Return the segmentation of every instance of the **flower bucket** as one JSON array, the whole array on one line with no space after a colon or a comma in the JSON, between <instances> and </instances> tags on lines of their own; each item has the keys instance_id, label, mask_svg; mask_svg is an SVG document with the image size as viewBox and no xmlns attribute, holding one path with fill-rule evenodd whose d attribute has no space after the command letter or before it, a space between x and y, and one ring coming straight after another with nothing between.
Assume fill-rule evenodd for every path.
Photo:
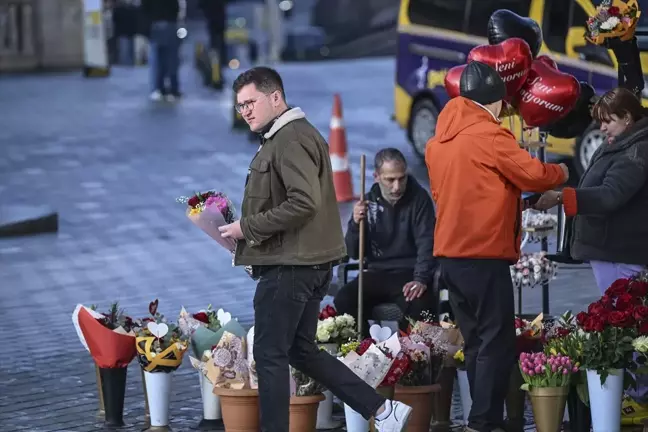
<instances>
[{"instance_id":1,"label":"flower bucket","mask_svg":"<svg viewBox=\"0 0 648 432\"><path fill-rule=\"evenodd\" d=\"M452 397L456 372L455 371L457 368L445 365L441 370L438 382L440 384L441 388L440 392L433 394L433 412L432 431L437 432L450 431L451 425L450 417L452 401Z\"/></svg>"},{"instance_id":2,"label":"flower bucket","mask_svg":"<svg viewBox=\"0 0 648 432\"><path fill-rule=\"evenodd\" d=\"M535 424L538 432L556 432L561 430L561 425L563 420L567 397L570 386L564 386L562 387L546 387L532 388L529 392Z\"/></svg>"},{"instance_id":3,"label":"flower bucket","mask_svg":"<svg viewBox=\"0 0 648 432\"><path fill-rule=\"evenodd\" d=\"M315 432L316 428L318 407L320 403L325 398L323 394L316 394L318 395L306 396L293 396L290 400L290 411L289 432Z\"/></svg>"},{"instance_id":4,"label":"flower bucket","mask_svg":"<svg viewBox=\"0 0 648 432\"><path fill-rule=\"evenodd\" d=\"M201 396L203 404L203 417L198 426L198 430L205 431L219 431L223 429L222 412L221 414L220 398L213 393L213 385L200 371L198 372L201 390Z\"/></svg>"},{"instance_id":5,"label":"flower bucket","mask_svg":"<svg viewBox=\"0 0 648 432\"><path fill-rule=\"evenodd\" d=\"M466 370L457 369L457 378L460 392L460 396L462 405L463 417L464 424L467 425L468 423L468 419L472 405L472 401L469 382Z\"/></svg>"},{"instance_id":6,"label":"flower bucket","mask_svg":"<svg viewBox=\"0 0 648 432\"><path fill-rule=\"evenodd\" d=\"M442 387L438 384L433 385L417 386L396 386L394 400L400 401L412 408L412 412L407 427L407 432L429 432L432 417L433 401L434 394L438 395Z\"/></svg>"},{"instance_id":7,"label":"flower bucket","mask_svg":"<svg viewBox=\"0 0 648 432\"><path fill-rule=\"evenodd\" d=\"M169 412L171 385L171 373L159 372L148 372L144 371L147 392L148 404L150 416L150 422L151 430L155 430L155 428L168 427L169 423Z\"/></svg>"},{"instance_id":8,"label":"flower bucket","mask_svg":"<svg viewBox=\"0 0 648 432\"><path fill-rule=\"evenodd\" d=\"M221 407L225 430L229 432L259 432L260 426L258 391L255 389L236 389L214 388L214 393L220 397Z\"/></svg>"},{"instance_id":9,"label":"flower bucket","mask_svg":"<svg viewBox=\"0 0 648 432\"><path fill-rule=\"evenodd\" d=\"M591 411L588 405L582 402L578 394L577 387L572 384L567 399L567 404L569 419L569 428L571 432L591 432Z\"/></svg>"},{"instance_id":10,"label":"flower bucket","mask_svg":"<svg viewBox=\"0 0 648 432\"><path fill-rule=\"evenodd\" d=\"M104 404L105 414L105 425L111 427L119 427L124 426L123 416L127 371L127 367L122 368L100 368L100 374L102 393L102 399Z\"/></svg>"},{"instance_id":11,"label":"flower bucket","mask_svg":"<svg viewBox=\"0 0 648 432\"><path fill-rule=\"evenodd\" d=\"M505 401L507 430L514 432L522 432L524 429L525 421L524 414L526 402L526 392L520 389L520 388L524 382L517 362L513 368L509 382L509 386Z\"/></svg>"},{"instance_id":12,"label":"flower bucket","mask_svg":"<svg viewBox=\"0 0 648 432\"><path fill-rule=\"evenodd\" d=\"M340 428L341 422L334 420L332 415L334 403L334 397L331 391L325 391L323 394L325 399L319 403L319 406L317 412L317 429L326 430ZM337 355L338 349L338 345L333 343L323 343L318 345L319 348L323 349L333 356Z\"/></svg>"},{"instance_id":13,"label":"flower bucket","mask_svg":"<svg viewBox=\"0 0 648 432\"><path fill-rule=\"evenodd\" d=\"M334 420L332 416L334 401L334 397L331 391L325 391L323 395L325 399L319 403L317 411L317 417L316 421L317 429L322 430L335 429L340 427L341 422Z\"/></svg>"},{"instance_id":14,"label":"flower bucket","mask_svg":"<svg viewBox=\"0 0 648 432\"><path fill-rule=\"evenodd\" d=\"M346 404L344 404L346 427L346 432L369 432L369 421L363 417Z\"/></svg>"},{"instance_id":15,"label":"flower bucket","mask_svg":"<svg viewBox=\"0 0 648 432\"><path fill-rule=\"evenodd\" d=\"M623 390L624 373L623 369L611 369L606 379L605 383L601 386L600 375L594 370L587 370L587 379L591 413L592 417L592 426L593 432L616 432L620 430L621 426L621 414Z\"/></svg>"}]
</instances>

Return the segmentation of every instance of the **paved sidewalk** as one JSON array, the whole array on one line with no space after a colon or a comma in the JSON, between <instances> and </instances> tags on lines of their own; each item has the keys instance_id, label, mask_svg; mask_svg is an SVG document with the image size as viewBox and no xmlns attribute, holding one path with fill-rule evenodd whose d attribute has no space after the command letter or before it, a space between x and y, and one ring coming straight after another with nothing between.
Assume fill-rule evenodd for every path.
<instances>
[{"instance_id":1,"label":"paved sidewalk","mask_svg":"<svg viewBox=\"0 0 648 432\"><path fill-rule=\"evenodd\" d=\"M232 268L229 255L185 218L183 206L174 202L178 196L213 187L227 193L239 206L247 167L256 147L243 135L230 132L229 92L221 96L199 87L194 72L187 63L183 69L185 100L175 105L153 104L146 99L148 87L146 69L115 69L110 79L86 81L77 74L0 78L0 203L47 204L60 211L60 232L56 235L0 240L0 329L5 337L5 353L0 359L0 431L88 431L103 430L96 416L97 402L93 362L78 340L70 318L76 303L97 304L104 310L115 299L133 316L146 316L148 303L158 297L160 312L174 318L183 304L190 312L211 304L232 312L246 327L252 323L251 301L255 285L240 268ZM426 185L425 167L411 154L403 133L391 122L393 63L387 60L366 60L305 65L280 65L290 104L301 106L317 127L327 136L334 92L341 92L353 173L357 177L361 152L371 158L380 147L395 146L404 150L419 181ZM173 374L172 425L175 431L189 431L202 417L197 375L186 358L182 367ZM579 310L597 295L589 269L562 270L551 289L552 312L560 313L569 308ZM125 417L135 431L143 425L144 404L139 366L134 362L129 369ZM525 309L530 313L540 310L540 290L525 293ZM340 210L346 223L351 205L343 205Z\"/></svg>"}]
</instances>

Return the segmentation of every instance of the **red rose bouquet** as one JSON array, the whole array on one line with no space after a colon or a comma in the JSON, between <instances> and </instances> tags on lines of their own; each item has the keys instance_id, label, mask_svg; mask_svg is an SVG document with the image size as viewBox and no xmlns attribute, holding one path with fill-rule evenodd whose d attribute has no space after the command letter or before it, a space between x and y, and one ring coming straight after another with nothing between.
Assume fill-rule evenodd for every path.
<instances>
[{"instance_id":1,"label":"red rose bouquet","mask_svg":"<svg viewBox=\"0 0 648 432\"><path fill-rule=\"evenodd\" d=\"M518 356L523 352L536 352L542 350L543 326L542 322L543 318L543 314L539 314L534 320L530 322L520 317L515 317L516 341L516 349Z\"/></svg>"},{"instance_id":2,"label":"red rose bouquet","mask_svg":"<svg viewBox=\"0 0 648 432\"><path fill-rule=\"evenodd\" d=\"M619 279L610 286L599 300L590 304L586 313L582 312L577 315L577 321L580 326L588 335L584 342L583 353L583 361L585 369L596 370L601 376L602 383L604 383L610 369L631 369L635 366L632 360L634 350L632 344L633 340L639 335L648 335L648 282L636 278L631 279Z\"/></svg>"}]
</instances>

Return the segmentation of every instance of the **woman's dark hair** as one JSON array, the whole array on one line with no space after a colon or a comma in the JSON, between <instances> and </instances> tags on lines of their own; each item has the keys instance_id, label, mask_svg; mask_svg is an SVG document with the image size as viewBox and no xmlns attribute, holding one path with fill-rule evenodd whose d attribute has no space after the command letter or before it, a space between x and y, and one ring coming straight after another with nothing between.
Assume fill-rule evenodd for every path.
<instances>
[{"instance_id":1,"label":"woman's dark hair","mask_svg":"<svg viewBox=\"0 0 648 432\"><path fill-rule=\"evenodd\" d=\"M597 101L592 110L592 118L599 123L604 122L608 122L612 120L612 115L615 115L622 119L628 115L635 122L646 116L646 112L642 105L640 100L630 91L624 88L616 88L607 92Z\"/></svg>"}]
</instances>

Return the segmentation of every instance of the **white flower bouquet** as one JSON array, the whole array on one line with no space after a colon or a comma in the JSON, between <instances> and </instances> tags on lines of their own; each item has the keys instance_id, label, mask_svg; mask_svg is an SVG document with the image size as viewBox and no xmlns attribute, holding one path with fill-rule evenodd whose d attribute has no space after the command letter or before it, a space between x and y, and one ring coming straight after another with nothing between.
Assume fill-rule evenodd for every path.
<instances>
[{"instance_id":1,"label":"white flower bouquet","mask_svg":"<svg viewBox=\"0 0 648 432\"><path fill-rule=\"evenodd\" d=\"M514 286L518 288L523 287L527 287L532 288L538 285L555 278L557 271L557 264L548 259L545 252L540 252L529 254L523 254L517 263L510 267L511 275Z\"/></svg>"},{"instance_id":2,"label":"white flower bouquet","mask_svg":"<svg viewBox=\"0 0 648 432\"><path fill-rule=\"evenodd\" d=\"M316 342L322 344L335 344L339 346L351 339L356 337L356 323L354 317L348 314L338 315L333 306L326 306L320 314L316 334Z\"/></svg>"}]
</instances>

